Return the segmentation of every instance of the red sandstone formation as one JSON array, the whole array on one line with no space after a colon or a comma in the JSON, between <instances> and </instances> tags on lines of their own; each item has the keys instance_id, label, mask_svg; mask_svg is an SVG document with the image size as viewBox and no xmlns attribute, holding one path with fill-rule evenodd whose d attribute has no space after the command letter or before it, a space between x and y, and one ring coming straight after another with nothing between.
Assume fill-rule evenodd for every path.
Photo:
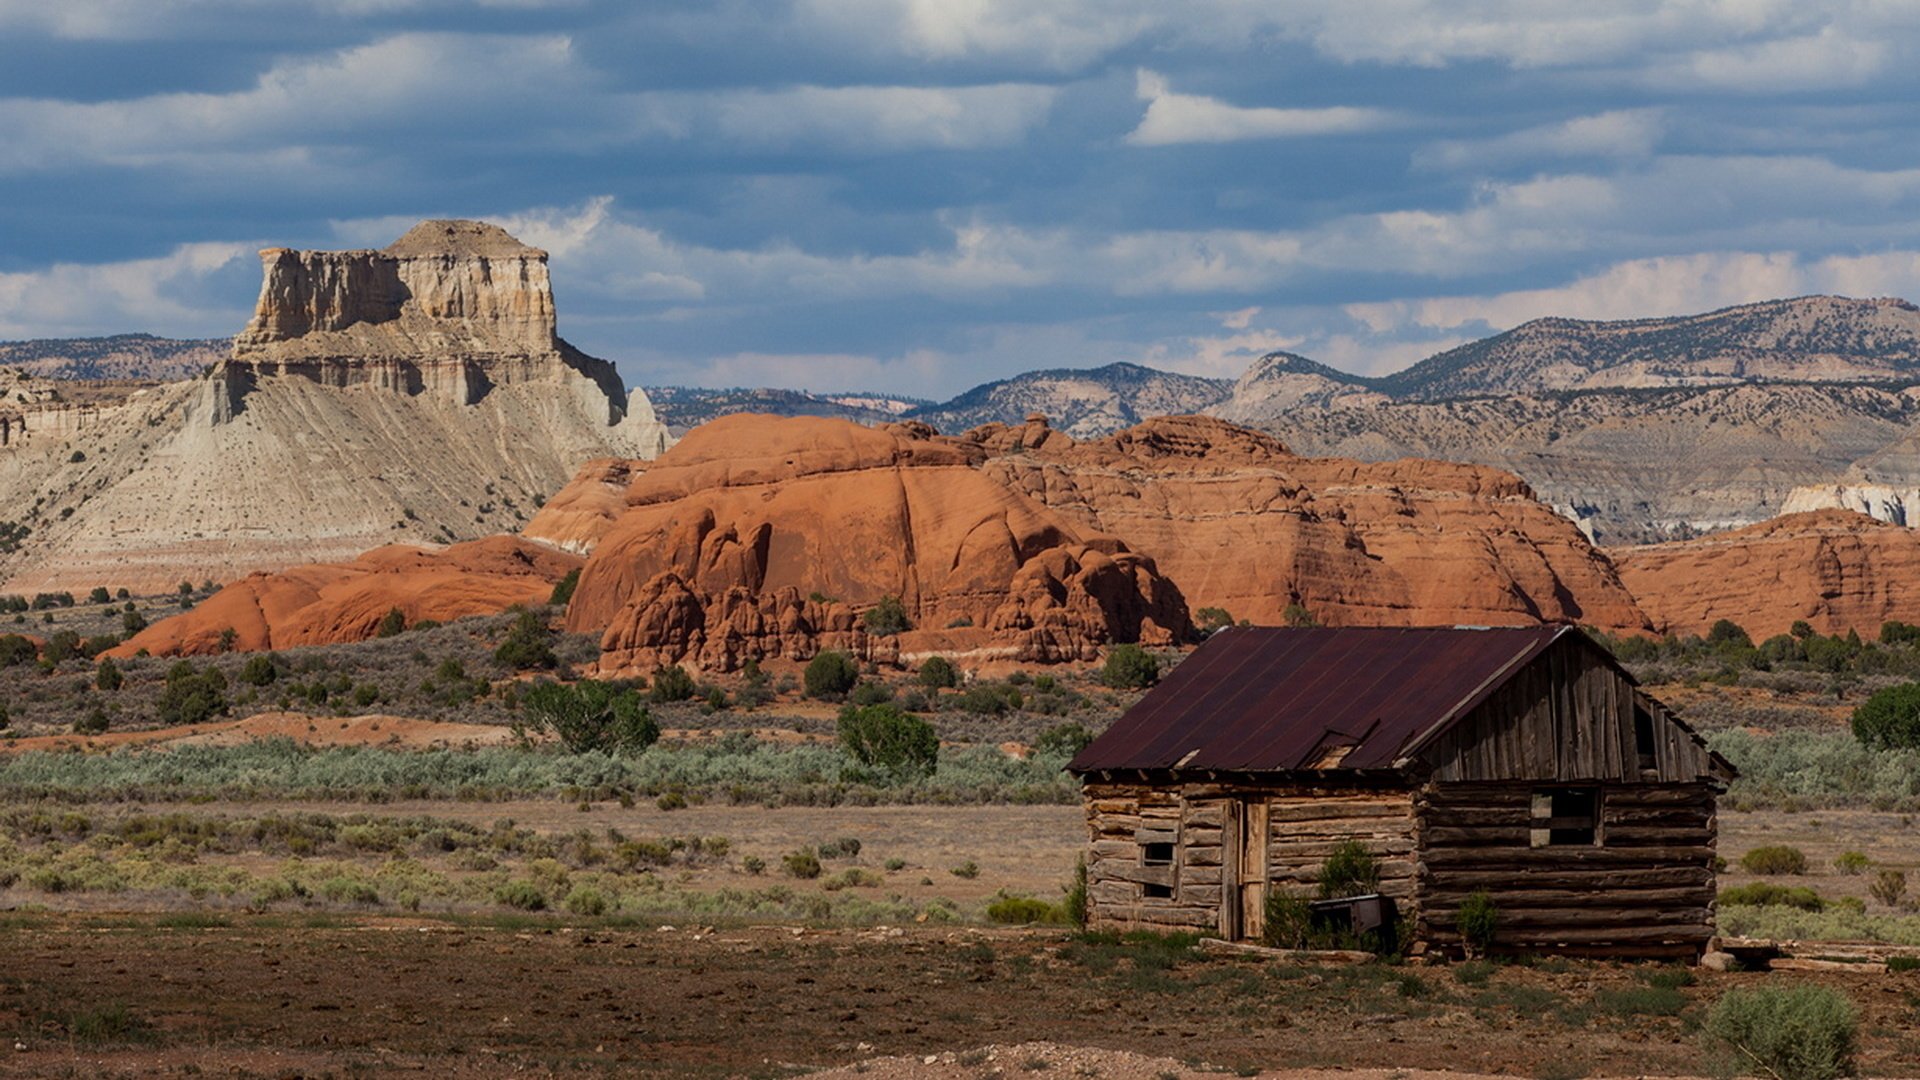
<instances>
[{"instance_id":1,"label":"red sandstone formation","mask_svg":"<svg viewBox=\"0 0 1920 1080\"><path fill-rule=\"evenodd\" d=\"M231 649L248 651L365 640L374 637L382 619L396 607L410 624L500 612L514 605L546 602L555 583L582 563L580 558L510 536L495 536L434 551L401 544L377 548L350 562L313 564L276 572L257 572L226 586L199 606L154 624L107 654L126 658L144 648L155 655L200 655L223 651L222 636L227 629L235 631Z\"/></svg>"},{"instance_id":2,"label":"red sandstone formation","mask_svg":"<svg viewBox=\"0 0 1920 1080\"><path fill-rule=\"evenodd\" d=\"M1010 490L977 468L986 454L973 444L934 437L924 424L872 429L842 421L743 415L725 417L698 428L628 485L625 511L595 546L567 615L570 630L603 632L602 671L650 670L655 664L685 662L722 671L759 657L805 659L823 648L842 648L866 659L888 659L934 650L1029 661L1091 660L1111 641L1170 643L1188 636L1187 608L1172 584L1120 541L1071 526L1062 516ZM864 629L864 613L886 596L899 597L915 630L896 636L873 636Z\"/></svg>"},{"instance_id":3,"label":"red sandstone formation","mask_svg":"<svg viewBox=\"0 0 1920 1080\"><path fill-rule=\"evenodd\" d=\"M1703 634L1722 617L1741 625L1756 641L1787 631L1795 620L1805 620L1821 633L1845 633L1850 628L1869 638L1889 619L1920 623L1920 533L1849 511L1831 509L1786 515L1736 530L1687 541L1622 549L1614 557L1622 578L1661 633Z\"/></svg>"}]
</instances>

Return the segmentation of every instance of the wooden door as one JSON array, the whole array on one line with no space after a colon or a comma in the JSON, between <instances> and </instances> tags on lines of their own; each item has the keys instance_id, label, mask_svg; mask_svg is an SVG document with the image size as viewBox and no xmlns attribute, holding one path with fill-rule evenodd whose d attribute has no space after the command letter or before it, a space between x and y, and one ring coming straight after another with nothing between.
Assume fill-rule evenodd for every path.
<instances>
[{"instance_id":1,"label":"wooden door","mask_svg":"<svg viewBox=\"0 0 1920 1080\"><path fill-rule=\"evenodd\" d=\"M1226 799L1223 808L1223 835L1221 879L1221 903L1218 926L1220 934L1228 940L1258 939L1262 933L1267 885L1267 863L1268 803L1261 797Z\"/></svg>"}]
</instances>

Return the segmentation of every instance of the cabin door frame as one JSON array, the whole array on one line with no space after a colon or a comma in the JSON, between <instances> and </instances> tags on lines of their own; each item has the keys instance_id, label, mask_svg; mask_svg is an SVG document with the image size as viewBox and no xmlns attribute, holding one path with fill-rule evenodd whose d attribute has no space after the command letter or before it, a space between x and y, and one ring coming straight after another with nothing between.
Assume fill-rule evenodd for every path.
<instances>
[{"instance_id":1,"label":"cabin door frame","mask_svg":"<svg viewBox=\"0 0 1920 1080\"><path fill-rule=\"evenodd\" d=\"M1268 868L1269 803L1263 796L1228 798L1223 806L1221 906L1218 930L1227 941L1258 940L1263 932L1266 895L1269 887Z\"/></svg>"}]
</instances>

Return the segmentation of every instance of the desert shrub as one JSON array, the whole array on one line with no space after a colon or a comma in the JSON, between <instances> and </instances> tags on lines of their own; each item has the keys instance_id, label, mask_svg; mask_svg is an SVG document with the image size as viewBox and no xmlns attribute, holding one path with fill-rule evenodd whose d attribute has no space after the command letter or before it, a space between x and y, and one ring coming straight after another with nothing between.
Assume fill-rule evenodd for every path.
<instances>
[{"instance_id":1,"label":"desert shrub","mask_svg":"<svg viewBox=\"0 0 1920 1080\"><path fill-rule=\"evenodd\" d=\"M1094 736L1088 728L1077 722L1069 722L1048 728L1035 738L1032 748L1034 753L1051 756L1073 757L1093 741Z\"/></svg>"},{"instance_id":2,"label":"desert shrub","mask_svg":"<svg viewBox=\"0 0 1920 1080\"><path fill-rule=\"evenodd\" d=\"M1879 642L1884 645L1899 645L1920 642L1920 627L1897 620L1891 620L1883 623L1878 636Z\"/></svg>"},{"instance_id":3,"label":"desert shrub","mask_svg":"<svg viewBox=\"0 0 1920 1080\"><path fill-rule=\"evenodd\" d=\"M103 586L97 586L89 593L89 602L96 605L105 604L112 602L112 596L110 590Z\"/></svg>"},{"instance_id":4,"label":"desert shrub","mask_svg":"<svg viewBox=\"0 0 1920 1080\"><path fill-rule=\"evenodd\" d=\"M898 596L887 595L882 597L878 603L863 615L863 624L868 633L877 636L893 636L913 629L904 605Z\"/></svg>"},{"instance_id":5,"label":"desert shrub","mask_svg":"<svg viewBox=\"0 0 1920 1080\"><path fill-rule=\"evenodd\" d=\"M124 674L114 660L110 657L101 660L96 668L95 681L96 688L104 692L117 692L124 683Z\"/></svg>"},{"instance_id":6,"label":"desert shrub","mask_svg":"<svg viewBox=\"0 0 1920 1080\"><path fill-rule=\"evenodd\" d=\"M605 915L610 906L607 896L600 890L589 886L576 886L566 896L563 901L563 908L571 914L595 917Z\"/></svg>"},{"instance_id":7,"label":"desert shrub","mask_svg":"<svg viewBox=\"0 0 1920 1080\"><path fill-rule=\"evenodd\" d=\"M237 676L240 682L260 688L271 684L278 678L277 658L272 654L256 654L249 657L242 666Z\"/></svg>"},{"instance_id":8,"label":"desert shrub","mask_svg":"<svg viewBox=\"0 0 1920 1080\"><path fill-rule=\"evenodd\" d=\"M883 884L884 879L874 872L857 867L849 867L821 882L824 891L834 892L849 888L872 888Z\"/></svg>"},{"instance_id":9,"label":"desert shrub","mask_svg":"<svg viewBox=\"0 0 1920 1080\"><path fill-rule=\"evenodd\" d=\"M980 869L976 862L972 860L967 861L949 869L951 874L964 880L971 880L978 877Z\"/></svg>"},{"instance_id":10,"label":"desert shrub","mask_svg":"<svg viewBox=\"0 0 1920 1080\"><path fill-rule=\"evenodd\" d=\"M1862 852L1849 850L1841 853L1834 860L1834 868L1838 873L1849 876L1856 876L1865 872L1871 865L1871 859Z\"/></svg>"},{"instance_id":11,"label":"desert shrub","mask_svg":"<svg viewBox=\"0 0 1920 1080\"><path fill-rule=\"evenodd\" d=\"M845 836L817 845L817 854L823 859L853 858L858 856L863 846L862 842L858 837Z\"/></svg>"},{"instance_id":12,"label":"desert shrub","mask_svg":"<svg viewBox=\"0 0 1920 1080\"><path fill-rule=\"evenodd\" d=\"M39 650L33 641L21 635L9 634L0 636L0 668L34 662L39 657Z\"/></svg>"},{"instance_id":13,"label":"desert shrub","mask_svg":"<svg viewBox=\"0 0 1920 1080\"><path fill-rule=\"evenodd\" d=\"M105 733L110 728L110 719L103 707L96 703L89 708L86 713L72 722L71 729L75 734L94 735Z\"/></svg>"},{"instance_id":14,"label":"desert shrub","mask_svg":"<svg viewBox=\"0 0 1920 1080\"><path fill-rule=\"evenodd\" d=\"M1306 899L1271 888L1265 900L1262 933L1262 943L1270 947L1290 949L1303 949L1310 946L1312 935L1311 907Z\"/></svg>"},{"instance_id":15,"label":"desert shrub","mask_svg":"<svg viewBox=\"0 0 1920 1080\"><path fill-rule=\"evenodd\" d=\"M660 729L635 691L605 682L587 680L571 685L543 681L528 688L520 697L521 734L552 732L571 753L599 752L613 755L638 753L658 741Z\"/></svg>"},{"instance_id":16,"label":"desert shrub","mask_svg":"<svg viewBox=\"0 0 1920 1080\"><path fill-rule=\"evenodd\" d=\"M1874 879L1869 885L1869 895L1878 902L1890 907L1899 905L1905 897L1907 882L1904 871L1882 869L1877 873Z\"/></svg>"},{"instance_id":17,"label":"desert shrub","mask_svg":"<svg viewBox=\"0 0 1920 1080\"><path fill-rule=\"evenodd\" d=\"M1765 845L1750 850L1739 859L1741 868L1750 873L1761 875L1800 875L1806 873L1809 863L1803 851L1789 845Z\"/></svg>"},{"instance_id":18,"label":"desert shrub","mask_svg":"<svg viewBox=\"0 0 1920 1080\"><path fill-rule=\"evenodd\" d=\"M1716 646L1731 645L1752 648L1752 641L1746 630L1731 620L1722 618L1713 623L1708 632L1705 639L1708 644Z\"/></svg>"},{"instance_id":19,"label":"desert shrub","mask_svg":"<svg viewBox=\"0 0 1920 1080\"><path fill-rule=\"evenodd\" d=\"M1158 681L1160 672L1158 659L1137 644L1120 644L1110 650L1101 674L1101 681L1111 687L1123 689L1141 689L1152 685Z\"/></svg>"},{"instance_id":20,"label":"desert shrub","mask_svg":"<svg viewBox=\"0 0 1920 1080\"><path fill-rule=\"evenodd\" d=\"M806 696L822 700L840 700L857 683L859 672L851 658L845 653L834 650L826 650L814 657L804 670L803 679Z\"/></svg>"},{"instance_id":21,"label":"desert shrub","mask_svg":"<svg viewBox=\"0 0 1920 1080\"><path fill-rule=\"evenodd\" d=\"M1084 854L1077 858L1075 869L1068 885L1063 887L1064 896L1061 907L1065 921L1070 925L1083 928L1087 925L1089 912L1089 874ZM904 868L904 860L889 860L888 866L889 870ZM900 866L893 865L896 861L900 861Z\"/></svg>"},{"instance_id":22,"label":"desert shrub","mask_svg":"<svg viewBox=\"0 0 1920 1080\"><path fill-rule=\"evenodd\" d=\"M138 610L122 612L121 619L123 634L129 636L136 635L148 627L148 621Z\"/></svg>"},{"instance_id":23,"label":"desert shrub","mask_svg":"<svg viewBox=\"0 0 1920 1080\"><path fill-rule=\"evenodd\" d=\"M765 860L757 856L749 855L742 858L741 868L747 874L756 876L764 873L766 866Z\"/></svg>"},{"instance_id":24,"label":"desert shrub","mask_svg":"<svg viewBox=\"0 0 1920 1080\"><path fill-rule=\"evenodd\" d=\"M1854 710L1851 719L1852 730L1863 745L1878 749L1920 749L1920 683L1910 682L1880 689Z\"/></svg>"},{"instance_id":25,"label":"desert shrub","mask_svg":"<svg viewBox=\"0 0 1920 1080\"><path fill-rule=\"evenodd\" d=\"M811 880L820 877L823 869L820 859L814 850L809 848L803 848L789 853L782 858L783 869L789 876L804 880Z\"/></svg>"},{"instance_id":26,"label":"desert shrub","mask_svg":"<svg viewBox=\"0 0 1920 1080\"><path fill-rule=\"evenodd\" d=\"M932 656L922 663L917 676L920 685L929 689L939 689L952 688L958 685L958 672L952 663L943 656Z\"/></svg>"},{"instance_id":27,"label":"desert shrub","mask_svg":"<svg viewBox=\"0 0 1920 1080\"><path fill-rule=\"evenodd\" d=\"M1730 1072L1762 1073L1780 1080L1825 1080L1854 1074L1858 1019L1852 1002L1840 993L1815 985L1730 989L1710 1008L1703 1025L1704 1036Z\"/></svg>"},{"instance_id":28,"label":"desert shrub","mask_svg":"<svg viewBox=\"0 0 1920 1080\"><path fill-rule=\"evenodd\" d=\"M1360 841L1348 840L1338 845L1322 864L1317 887L1323 900L1376 893L1379 887L1380 871L1377 859Z\"/></svg>"},{"instance_id":29,"label":"desert shrub","mask_svg":"<svg viewBox=\"0 0 1920 1080\"><path fill-rule=\"evenodd\" d=\"M1717 903L1722 906L1783 906L1814 912L1822 911L1826 904L1813 889L1802 886L1789 887L1767 882L1756 883L1724 889L1718 894Z\"/></svg>"},{"instance_id":30,"label":"desert shrub","mask_svg":"<svg viewBox=\"0 0 1920 1080\"><path fill-rule=\"evenodd\" d=\"M492 656L495 663L508 670L553 669L559 660L552 649L552 632L544 620L533 612L522 610Z\"/></svg>"},{"instance_id":31,"label":"desert shrub","mask_svg":"<svg viewBox=\"0 0 1920 1080\"><path fill-rule=\"evenodd\" d=\"M494 890L493 897L496 902L509 907L525 911L543 911L548 905L547 895L532 880L516 879L505 883Z\"/></svg>"},{"instance_id":32,"label":"desert shrub","mask_svg":"<svg viewBox=\"0 0 1920 1080\"><path fill-rule=\"evenodd\" d=\"M863 707L850 705L841 711L838 722L840 745L860 764L884 771L899 780L933 775L938 761L938 738L931 724L890 704L877 704Z\"/></svg>"},{"instance_id":33,"label":"desert shrub","mask_svg":"<svg viewBox=\"0 0 1920 1080\"><path fill-rule=\"evenodd\" d=\"M79 654L80 638L76 632L69 630L62 630L49 636L42 652L43 659L56 666Z\"/></svg>"},{"instance_id":34,"label":"desert shrub","mask_svg":"<svg viewBox=\"0 0 1920 1080\"><path fill-rule=\"evenodd\" d=\"M1194 612L1194 624L1201 633L1210 635L1220 630L1234 625L1234 618L1227 610L1217 607L1203 607Z\"/></svg>"},{"instance_id":35,"label":"desert shrub","mask_svg":"<svg viewBox=\"0 0 1920 1080\"><path fill-rule=\"evenodd\" d=\"M161 723L170 726L202 723L228 711L227 681L217 667L210 665L203 669L198 668L190 661L182 660L175 663L167 672L163 689L156 702L156 712Z\"/></svg>"},{"instance_id":36,"label":"desert shrub","mask_svg":"<svg viewBox=\"0 0 1920 1080\"><path fill-rule=\"evenodd\" d=\"M999 716L1019 708L1025 701L1017 687L1004 683L987 683L981 682L969 686L959 694L947 699L948 706L958 711L988 716Z\"/></svg>"},{"instance_id":37,"label":"desert shrub","mask_svg":"<svg viewBox=\"0 0 1920 1080\"><path fill-rule=\"evenodd\" d=\"M1488 893L1482 891L1471 894L1460 905L1456 914L1456 926L1470 956L1485 956L1491 949L1498 930L1499 914L1496 906Z\"/></svg>"},{"instance_id":38,"label":"desert shrub","mask_svg":"<svg viewBox=\"0 0 1920 1080\"><path fill-rule=\"evenodd\" d=\"M697 692L697 685L692 676L680 665L657 667L653 674L649 693L653 701L662 703L691 700Z\"/></svg>"},{"instance_id":39,"label":"desert shrub","mask_svg":"<svg viewBox=\"0 0 1920 1080\"><path fill-rule=\"evenodd\" d=\"M554 587L550 594L548 604L558 607L563 607L569 603L577 587L581 574L581 569L577 567L568 572Z\"/></svg>"},{"instance_id":40,"label":"desert shrub","mask_svg":"<svg viewBox=\"0 0 1920 1080\"><path fill-rule=\"evenodd\" d=\"M893 700L894 696L892 689L884 683L867 680L863 680L855 686L847 699L853 706L866 706L878 704Z\"/></svg>"},{"instance_id":41,"label":"desert shrub","mask_svg":"<svg viewBox=\"0 0 1920 1080\"><path fill-rule=\"evenodd\" d=\"M6 730L10 724L10 716L7 708L4 702L0 702L0 731Z\"/></svg>"},{"instance_id":42,"label":"desert shrub","mask_svg":"<svg viewBox=\"0 0 1920 1080\"><path fill-rule=\"evenodd\" d=\"M1294 628L1311 628L1319 625L1317 618L1310 610L1303 605L1296 603L1289 603L1283 610L1282 617L1285 625Z\"/></svg>"},{"instance_id":43,"label":"desert shrub","mask_svg":"<svg viewBox=\"0 0 1920 1080\"><path fill-rule=\"evenodd\" d=\"M984 910L989 922L1011 925L1025 925L1035 923L1057 923L1066 921L1064 915L1054 906L1038 898L1003 894L992 900Z\"/></svg>"},{"instance_id":44,"label":"desert shrub","mask_svg":"<svg viewBox=\"0 0 1920 1080\"><path fill-rule=\"evenodd\" d=\"M381 639L397 636L407 629L406 615L397 607L393 607L381 618L376 628L376 637Z\"/></svg>"}]
</instances>

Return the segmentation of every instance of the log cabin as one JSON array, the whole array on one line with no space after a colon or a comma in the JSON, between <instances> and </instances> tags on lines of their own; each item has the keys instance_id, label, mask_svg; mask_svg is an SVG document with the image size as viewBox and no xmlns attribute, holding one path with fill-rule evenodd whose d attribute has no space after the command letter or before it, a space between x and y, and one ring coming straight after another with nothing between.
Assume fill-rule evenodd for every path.
<instances>
[{"instance_id":1,"label":"log cabin","mask_svg":"<svg viewBox=\"0 0 1920 1080\"><path fill-rule=\"evenodd\" d=\"M1644 692L1605 648L1574 627L1515 628L1231 628L1217 632L1067 765L1082 783L1088 830L1089 925L1099 928L1214 931L1228 940L1260 940L1269 892L1311 896L1323 861L1346 840L1359 841L1373 855L1412 952L1461 951L1456 915L1465 898L1484 891L1498 909L1495 951L1697 959L1714 933L1716 802L1735 770L1664 706Z\"/></svg>"}]
</instances>

